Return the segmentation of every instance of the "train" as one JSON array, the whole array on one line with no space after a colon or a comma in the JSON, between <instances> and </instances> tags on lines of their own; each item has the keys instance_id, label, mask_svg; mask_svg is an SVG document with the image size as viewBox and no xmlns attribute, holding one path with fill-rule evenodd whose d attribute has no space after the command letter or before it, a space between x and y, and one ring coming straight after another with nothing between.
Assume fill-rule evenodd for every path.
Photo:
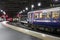
<instances>
[{"instance_id":1,"label":"train","mask_svg":"<svg viewBox=\"0 0 60 40\"><path fill-rule=\"evenodd\" d=\"M28 17L28 21L27 19L28 22L28 26L31 27L31 28L36 30L37 29L44 31L53 32L58 32L59 34L60 30L60 7L56 7L52 8L44 9L33 11L31 11L27 13Z\"/></svg>"}]
</instances>

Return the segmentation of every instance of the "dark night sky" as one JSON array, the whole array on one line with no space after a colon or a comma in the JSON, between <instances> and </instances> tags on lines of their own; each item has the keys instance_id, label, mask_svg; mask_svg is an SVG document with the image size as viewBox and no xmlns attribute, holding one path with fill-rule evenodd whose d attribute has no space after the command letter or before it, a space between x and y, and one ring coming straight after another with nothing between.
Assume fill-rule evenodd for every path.
<instances>
[{"instance_id":1,"label":"dark night sky","mask_svg":"<svg viewBox=\"0 0 60 40\"><path fill-rule=\"evenodd\" d=\"M4 10L4 12L5 10L7 14L11 17L15 16L19 11L23 10L26 6L30 7L32 3L33 4L35 5L35 10L36 8L38 6L36 6L37 4L39 2L43 3L42 4L41 8L42 7L47 7L51 4L49 3L54 3L50 0L0 0L0 9ZM31 10L31 9L30 8L30 10ZM0 15L1 15L1 14L0 13Z\"/></svg>"}]
</instances>

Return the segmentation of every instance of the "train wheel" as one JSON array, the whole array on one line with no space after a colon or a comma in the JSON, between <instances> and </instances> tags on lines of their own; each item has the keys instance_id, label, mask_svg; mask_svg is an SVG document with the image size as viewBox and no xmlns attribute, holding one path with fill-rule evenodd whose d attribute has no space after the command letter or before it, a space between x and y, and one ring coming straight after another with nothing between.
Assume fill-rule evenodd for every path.
<instances>
[{"instance_id":1,"label":"train wheel","mask_svg":"<svg viewBox=\"0 0 60 40\"><path fill-rule=\"evenodd\" d=\"M38 28L35 27L37 26L32 24L31 27L34 31L35 30Z\"/></svg>"},{"instance_id":2,"label":"train wheel","mask_svg":"<svg viewBox=\"0 0 60 40\"><path fill-rule=\"evenodd\" d=\"M60 29L57 29L57 32L60 33Z\"/></svg>"},{"instance_id":3,"label":"train wheel","mask_svg":"<svg viewBox=\"0 0 60 40\"><path fill-rule=\"evenodd\" d=\"M52 28L45 28L45 31L49 32L53 32L55 30Z\"/></svg>"},{"instance_id":4,"label":"train wheel","mask_svg":"<svg viewBox=\"0 0 60 40\"><path fill-rule=\"evenodd\" d=\"M41 27L37 29L44 30L44 27Z\"/></svg>"},{"instance_id":5,"label":"train wheel","mask_svg":"<svg viewBox=\"0 0 60 40\"><path fill-rule=\"evenodd\" d=\"M57 33L57 29L55 27L53 32L56 33Z\"/></svg>"},{"instance_id":6,"label":"train wheel","mask_svg":"<svg viewBox=\"0 0 60 40\"><path fill-rule=\"evenodd\" d=\"M31 29L31 24L28 23L28 27L30 31L32 28Z\"/></svg>"},{"instance_id":7,"label":"train wheel","mask_svg":"<svg viewBox=\"0 0 60 40\"><path fill-rule=\"evenodd\" d=\"M49 29L47 28L45 28L45 31L49 32Z\"/></svg>"}]
</instances>

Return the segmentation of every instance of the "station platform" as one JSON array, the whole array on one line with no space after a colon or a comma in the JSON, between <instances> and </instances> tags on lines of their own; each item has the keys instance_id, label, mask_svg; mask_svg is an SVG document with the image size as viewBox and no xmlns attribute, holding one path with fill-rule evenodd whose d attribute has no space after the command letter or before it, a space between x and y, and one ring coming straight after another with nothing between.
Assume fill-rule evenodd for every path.
<instances>
[{"instance_id":1,"label":"station platform","mask_svg":"<svg viewBox=\"0 0 60 40\"><path fill-rule=\"evenodd\" d=\"M0 40L41 40L41 39L28 35L14 30L4 26L0 23Z\"/></svg>"},{"instance_id":2,"label":"station platform","mask_svg":"<svg viewBox=\"0 0 60 40\"><path fill-rule=\"evenodd\" d=\"M1 34L0 35L3 37L0 37L0 40L5 40L6 39L7 40L60 40L60 38L58 37L56 37L49 35L41 33L40 33L26 29L15 26L11 25L6 23L6 20L5 22L1 22L0 24L1 28L0 26L1 33L0 31ZM5 38L5 39L4 39L4 38Z\"/></svg>"}]
</instances>

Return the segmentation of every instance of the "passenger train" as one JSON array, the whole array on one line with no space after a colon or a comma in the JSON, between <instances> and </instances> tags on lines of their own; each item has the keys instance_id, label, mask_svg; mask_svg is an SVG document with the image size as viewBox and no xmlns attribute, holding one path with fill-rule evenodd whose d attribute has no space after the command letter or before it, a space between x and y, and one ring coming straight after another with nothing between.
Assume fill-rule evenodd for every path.
<instances>
[{"instance_id":1,"label":"passenger train","mask_svg":"<svg viewBox=\"0 0 60 40\"><path fill-rule=\"evenodd\" d=\"M27 25L32 27L30 28L43 30L50 32L60 32L60 7L55 7L53 8L45 9L39 10L28 12L27 16L28 14L28 24L30 25Z\"/></svg>"}]
</instances>

